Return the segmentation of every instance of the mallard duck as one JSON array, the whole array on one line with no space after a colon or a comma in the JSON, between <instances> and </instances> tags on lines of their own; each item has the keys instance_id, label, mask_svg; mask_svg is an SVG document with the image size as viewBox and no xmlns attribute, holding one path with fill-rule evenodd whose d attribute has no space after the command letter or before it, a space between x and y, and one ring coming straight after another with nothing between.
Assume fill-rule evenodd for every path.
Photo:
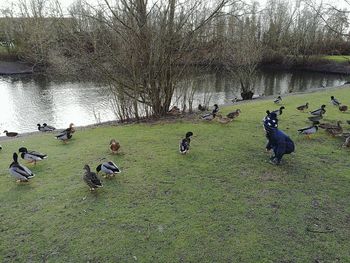
<instances>
[{"instance_id":1,"label":"mallard duck","mask_svg":"<svg viewBox=\"0 0 350 263\"><path fill-rule=\"evenodd\" d=\"M168 112L168 114L173 115L177 115L181 114L181 113L180 109L176 106L173 106Z\"/></svg>"},{"instance_id":2,"label":"mallard duck","mask_svg":"<svg viewBox=\"0 0 350 263\"><path fill-rule=\"evenodd\" d=\"M48 123L43 123L44 130L45 129L48 131L52 131L56 129L55 127L48 125L46 124Z\"/></svg>"},{"instance_id":3,"label":"mallard duck","mask_svg":"<svg viewBox=\"0 0 350 263\"><path fill-rule=\"evenodd\" d=\"M212 112L213 115L218 113L219 112L219 108L217 104L214 104L214 108Z\"/></svg>"},{"instance_id":4,"label":"mallard duck","mask_svg":"<svg viewBox=\"0 0 350 263\"><path fill-rule=\"evenodd\" d=\"M336 125L329 123L321 123L320 122L319 127L323 129L328 129L337 128L337 125Z\"/></svg>"},{"instance_id":5,"label":"mallard duck","mask_svg":"<svg viewBox=\"0 0 350 263\"><path fill-rule=\"evenodd\" d=\"M315 134L317 132L318 128L317 124L306 128L303 128L298 130L299 134L303 134L307 136L307 138L309 138L310 140L310 135L313 134Z\"/></svg>"},{"instance_id":6,"label":"mallard duck","mask_svg":"<svg viewBox=\"0 0 350 263\"><path fill-rule=\"evenodd\" d=\"M187 132L185 136L185 138L180 141L179 150L181 154L185 154L189 151L190 147L190 140L193 135L193 133L191 132Z\"/></svg>"},{"instance_id":7,"label":"mallard duck","mask_svg":"<svg viewBox=\"0 0 350 263\"><path fill-rule=\"evenodd\" d=\"M321 114L319 115L317 115L308 117L309 120L313 122L319 122L322 118L323 120L323 115Z\"/></svg>"},{"instance_id":8,"label":"mallard duck","mask_svg":"<svg viewBox=\"0 0 350 263\"><path fill-rule=\"evenodd\" d=\"M212 121L216 116L216 114L210 113L207 114L202 116L201 118L204 120L208 121Z\"/></svg>"},{"instance_id":9,"label":"mallard duck","mask_svg":"<svg viewBox=\"0 0 350 263\"><path fill-rule=\"evenodd\" d=\"M47 158L47 155L39 152L33 151L28 151L27 148L23 147L22 147L17 151L21 152L21 155L22 159L29 161L29 163L33 163L33 161L35 165L37 161L39 161L43 160Z\"/></svg>"},{"instance_id":10,"label":"mallard duck","mask_svg":"<svg viewBox=\"0 0 350 263\"><path fill-rule=\"evenodd\" d=\"M237 97L236 97L230 101L232 101L232 103L235 103L239 101Z\"/></svg>"},{"instance_id":11,"label":"mallard duck","mask_svg":"<svg viewBox=\"0 0 350 263\"><path fill-rule=\"evenodd\" d=\"M326 110L325 109L326 105L321 105L321 108L315 110L310 112L312 115L321 115L325 114Z\"/></svg>"},{"instance_id":12,"label":"mallard duck","mask_svg":"<svg viewBox=\"0 0 350 263\"><path fill-rule=\"evenodd\" d=\"M198 110L200 111L204 111L208 110L208 108L204 106L203 107L200 103L198 106Z\"/></svg>"},{"instance_id":13,"label":"mallard duck","mask_svg":"<svg viewBox=\"0 0 350 263\"><path fill-rule=\"evenodd\" d=\"M308 102L304 105L298 106L296 109L300 111L305 111L303 110L308 109L308 104L309 106Z\"/></svg>"},{"instance_id":14,"label":"mallard duck","mask_svg":"<svg viewBox=\"0 0 350 263\"><path fill-rule=\"evenodd\" d=\"M232 121L234 119L230 118L224 117L220 114L215 115L218 117L217 120L219 122L223 124L226 124Z\"/></svg>"},{"instance_id":15,"label":"mallard duck","mask_svg":"<svg viewBox=\"0 0 350 263\"><path fill-rule=\"evenodd\" d=\"M340 106L341 103L333 96L331 96L331 103L335 106Z\"/></svg>"},{"instance_id":16,"label":"mallard duck","mask_svg":"<svg viewBox=\"0 0 350 263\"><path fill-rule=\"evenodd\" d=\"M233 119L239 116L241 112L241 110L240 109L236 109L236 111L228 113L226 116L228 118Z\"/></svg>"},{"instance_id":17,"label":"mallard duck","mask_svg":"<svg viewBox=\"0 0 350 263\"><path fill-rule=\"evenodd\" d=\"M72 138L72 134L69 132L66 131L68 130L65 130L59 134L55 136L56 139L61 140L65 143L67 143L68 140Z\"/></svg>"},{"instance_id":18,"label":"mallard duck","mask_svg":"<svg viewBox=\"0 0 350 263\"><path fill-rule=\"evenodd\" d=\"M276 113L277 116L282 115L283 111L285 108L286 107L282 106L277 110L275 110L271 112L272 114L272 112Z\"/></svg>"},{"instance_id":19,"label":"mallard duck","mask_svg":"<svg viewBox=\"0 0 350 263\"><path fill-rule=\"evenodd\" d=\"M107 177L111 177L116 175L114 174L117 174L121 172L117 165L110 161L109 162L105 162L97 166L96 170L97 172L97 174L101 171L105 173Z\"/></svg>"},{"instance_id":20,"label":"mallard duck","mask_svg":"<svg viewBox=\"0 0 350 263\"><path fill-rule=\"evenodd\" d=\"M337 122L337 126L335 127L326 128L325 130L328 134L332 136L336 136L342 134L343 130L343 129L340 124L343 122L339 121Z\"/></svg>"},{"instance_id":21,"label":"mallard duck","mask_svg":"<svg viewBox=\"0 0 350 263\"><path fill-rule=\"evenodd\" d=\"M75 125L72 123L70 123L69 128L65 129L65 131L71 134L73 134L75 132L75 128L73 126Z\"/></svg>"},{"instance_id":22,"label":"mallard duck","mask_svg":"<svg viewBox=\"0 0 350 263\"><path fill-rule=\"evenodd\" d=\"M92 172L91 171L89 165L86 164L84 167L85 173L84 171L83 179L90 188L90 191L94 191L97 188L103 187L103 186L101 182L96 173Z\"/></svg>"},{"instance_id":23,"label":"mallard duck","mask_svg":"<svg viewBox=\"0 0 350 263\"><path fill-rule=\"evenodd\" d=\"M2 133L5 133L7 137L15 137L19 134L16 132L9 132L6 130Z\"/></svg>"},{"instance_id":24,"label":"mallard duck","mask_svg":"<svg viewBox=\"0 0 350 263\"><path fill-rule=\"evenodd\" d=\"M111 140L109 146L110 144L110 149L113 154L116 154L118 151L120 147L120 143L114 139Z\"/></svg>"},{"instance_id":25,"label":"mallard duck","mask_svg":"<svg viewBox=\"0 0 350 263\"><path fill-rule=\"evenodd\" d=\"M18 157L17 153L13 153L13 162L10 164L9 169L10 174L17 179L17 182L29 182L27 181L35 176L27 167L26 167L18 163Z\"/></svg>"},{"instance_id":26,"label":"mallard duck","mask_svg":"<svg viewBox=\"0 0 350 263\"><path fill-rule=\"evenodd\" d=\"M344 144L343 143L342 147L350 147L350 136L349 136L347 137L346 138Z\"/></svg>"},{"instance_id":27,"label":"mallard duck","mask_svg":"<svg viewBox=\"0 0 350 263\"><path fill-rule=\"evenodd\" d=\"M54 130L55 130L55 128L46 124L45 122L42 127L41 124L37 124L38 128L39 131L44 132L50 132Z\"/></svg>"},{"instance_id":28,"label":"mallard duck","mask_svg":"<svg viewBox=\"0 0 350 263\"><path fill-rule=\"evenodd\" d=\"M278 96L278 97L274 99L274 103L277 104L281 103L282 101L282 100L281 96Z\"/></svg>"},{"instance_id":29,"label":"mallard duck","mask_svg":"<svg viewBox=\"0 0 350 263\"><path fill-rule=\"evenodd\" d=\"M341 105L340 104L339 109L341 112L346 112L348 110L348 106L344 105Z\"/></svg>"}]
</instances>

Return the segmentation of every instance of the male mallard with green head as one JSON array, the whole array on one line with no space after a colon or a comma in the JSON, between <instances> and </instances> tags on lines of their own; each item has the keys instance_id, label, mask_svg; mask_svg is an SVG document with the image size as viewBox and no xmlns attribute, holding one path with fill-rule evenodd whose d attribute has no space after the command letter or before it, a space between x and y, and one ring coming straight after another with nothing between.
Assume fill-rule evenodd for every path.
<instances>
[{"instance_id":1,"label":"male mallard with green head","mask_svg":"<svg viewBox=\"0 0 350 263\"><path fill-rule=\"evenodd\" d=\"M27 181L35 176L27 167L26 167L18 163L18 157L17 153L13 153L13 162L10 164L9 169L10 174L15 178L17 182L29 182Z\"/></svg>"}]
</instances>

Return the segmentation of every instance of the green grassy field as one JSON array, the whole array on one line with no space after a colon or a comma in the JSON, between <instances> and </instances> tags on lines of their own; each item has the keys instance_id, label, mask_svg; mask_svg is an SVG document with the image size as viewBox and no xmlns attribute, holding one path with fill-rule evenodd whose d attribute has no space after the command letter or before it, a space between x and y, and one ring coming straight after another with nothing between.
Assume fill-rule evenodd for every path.
<instances>
[{"instance_id":1,"label":"green grassy field","mask_svg":"<svg viewBox=\"0 0 350 263\"><path fill-rule=\"evenodd\" d=\"M211 122L181 120L171 123L136 124L117 127L103 127L78 130L69 144L65 145L54 139L52 134L40 134L1 142L3 149L0 153L0 262L228 262L350 262L350 173L349 150L341 147L343 139L328 137L322 129L310 140L298 135L296 130L309 124L306 120L308 114L296 111L295 107L308 101L312 110L323 104L327 104L325 121L343 120L345 130L350 130L345 121L350 119L350 113L341 113L329 103L329 96L333 95L346 104L350 104L350 88L322 92L284 97L283 102L286 109L280 119L280 128L292 137L296 145L296 154L284 156L283 165L277 167L270 165L264 147L266 142L261 123L267 109L278 109L271 99L246 103L222 109L223 114L239 107L242 112L238 119L227 125ZM13 152L22 146L49 154L48 159L34 166L28 165L36 175L29 183L18 184L7 172ZM82 179L84 163L95 168L104 156L121 166L122 173L113 179L103 181L104 187L92 193ZM192 131L191 152L185 156L178 154L178 143L187 131ZM108 153L108 141L115 137L122 145L121 154L113 156Z\"/></svg>"},{"instance_id":2,"label":"green grassy field","mask_svg":"<svg viewBox=\"0 0 350 263\"><path fill-rule=\"evenodd\" d=\"M345 63L350 61L350 56L344 55L331 55L329 56L323 56L322 59L324 59L340 63Z\"/></svg>"}]
</instances>

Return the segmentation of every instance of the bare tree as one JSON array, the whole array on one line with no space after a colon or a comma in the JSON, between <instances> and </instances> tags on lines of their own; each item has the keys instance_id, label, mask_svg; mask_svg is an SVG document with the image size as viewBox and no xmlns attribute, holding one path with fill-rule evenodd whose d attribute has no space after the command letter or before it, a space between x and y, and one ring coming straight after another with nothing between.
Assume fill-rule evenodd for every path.
<instances>
[{"instance_id":1,"label":"bare tree","mask_svg":"<svg viewBox=\"0 0 350 263\"><path fill-rule=\"evenodd\" d=\"M70 40L69 55L86 68L85 73L89 75L95 74L97 80L107 83L117 90L118 94L122 94L134 100L135 104L140 103L149 106L155 116L161 116L167 113L172 100L175 87L189 63L189 59L193 51L193 41L200 30L210 21L220 14L220 10L228 4L230 0L221 0L209 9L204 2L192 2L181 3L174 0L156 2L150 6L146 0L137 0L133 1L121 0L112 5L108 0L104 0L104 4L97 7L83 5L71 10L71 14L75 28L73 35Z\"/></svg>"}]
</instances>

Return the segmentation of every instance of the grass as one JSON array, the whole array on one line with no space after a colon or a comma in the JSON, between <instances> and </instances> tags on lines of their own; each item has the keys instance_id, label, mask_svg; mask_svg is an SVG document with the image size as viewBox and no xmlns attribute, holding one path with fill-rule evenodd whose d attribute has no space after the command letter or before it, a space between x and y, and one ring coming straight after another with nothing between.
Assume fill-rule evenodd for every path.
<instances>
[{"instance_id":1,"label":"grass","mask_svg":"<svg viewBox=\"0 0 350 263\"><path fill-rule=\"evenodd\" d=\"M349 113L342 113L328 103L331 94L345 103L350 101L349 88L335 90L284 97L283 102L286 109L280 119L280 128L290 135L296 144L296 154L284 156L284 164L278 167L267 164L268 156L264 151L265 141L261 121L266 110L278 108L271 100L250 102L221 109L226 113L238 107L243 111L238 119L228 125L182 120L172 123L138 124L115 127L88 128L78 131L67 146L54 139L52 134L35 135L2 142L3 149L0 153L0 262L7 262L184 262L350 262L350 197L349 150L340 147L343 140L327 136L322 129L311 141L297 135L296 129L307 126L306 113L297 112L296 106L309 102L311 109L317 109L323 103L327 104L326 121L337 120L350 120ZM35 166L27 165L37 174L28 184L16 184L7 171L12 155L21 146L47 153L49 158ZM112 180L104 180L104 187L92 193L81 179L85 162L95 168L103 157L113 160L121 167L122 173ZM191 143L191 152L185 156L178 154L178 142L188 130L195 134ZM107 144L112 137L120 140L122 153L115 156L109 154Z\"/></svg>"},{"instance_id":2,"label":"grass","mask_svg":"<svg viewBox=\"0 0 350 263\"><path fill-rule=\"evenodd\" d=\"M323 56L322 59L324 59L332 61L339 63L346 63L350 61L350 56L344 55L332 55L328 56Z\"/></svg>"}]
</instances>

